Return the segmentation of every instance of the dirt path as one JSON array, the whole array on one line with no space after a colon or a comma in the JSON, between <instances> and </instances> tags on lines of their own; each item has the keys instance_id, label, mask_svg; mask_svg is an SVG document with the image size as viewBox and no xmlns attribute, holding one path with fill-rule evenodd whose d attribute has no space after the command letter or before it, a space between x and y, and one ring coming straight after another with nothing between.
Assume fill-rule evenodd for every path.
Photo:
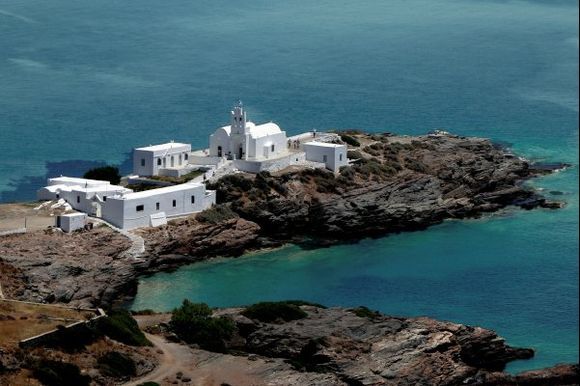
<instances>
[{"instance_id":1,"label":"dirt path","mask_svg":"<svg viewBox=\"0 0 580 386\"><path fill-rule=\"evenodd\" d=\"M172 381L176 380L176 376L177 372L188 373L195 361L189 347L168 341L163 337L146 333L146 336L162 354L159 365L155 370L143 377L126 384L124 386L136 386L148 381L158 382L161 385L166 385L173 384ZM179 384L185 385L190 384L189 382L179 382Z\"/></svg>"}]
</instances>

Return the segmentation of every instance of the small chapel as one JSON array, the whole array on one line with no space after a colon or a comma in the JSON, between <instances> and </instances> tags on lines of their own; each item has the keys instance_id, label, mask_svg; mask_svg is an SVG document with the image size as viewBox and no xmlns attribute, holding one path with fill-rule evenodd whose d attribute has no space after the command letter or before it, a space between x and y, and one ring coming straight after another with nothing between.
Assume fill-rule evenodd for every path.
<instances>
[{"instance_id":1,"label":"small chapel","mask_svg":"<svg viewBox=\"0 0 580 386\"><path fill-rule=\"evenodd\" d=\"M234 160L260 161L261 160L277 158L286 155L288 151L286 132L281 130L279 126L272 122L257 125L247 119L246 112L240 100L230 113L231 121L229 125L218 128L210 137L210 141L209 155L212 157L224 157Z\"/></svg>"}]
</instances>

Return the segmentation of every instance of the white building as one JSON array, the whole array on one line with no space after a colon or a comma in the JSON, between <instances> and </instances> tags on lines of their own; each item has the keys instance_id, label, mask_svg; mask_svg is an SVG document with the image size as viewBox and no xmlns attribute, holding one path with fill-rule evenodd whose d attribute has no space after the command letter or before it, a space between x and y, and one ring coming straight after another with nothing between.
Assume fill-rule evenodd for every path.
<instances>
[{"instance_id":1,"label":"white building","mask_svg":"<svg viewBox=\"0 0 580 386\"><path fill-rule=\"evenodd\" d=\"M342 144L327 143L323 142L312 141L304 144L303 148L306 154L306 160L315 162L324 163L327 168L336 173L340 170L340 167L347 165L347 146Z\"/></svg>"},{"instance_id":2,"label":"white building","mask_svg":"<svg viewBox=\"0 0 580 386\"><path fill-rule=\"evenodd\" d=\"M122 229L131 229L152 226L166 222L167 218L185 215L203 211L215 204L216 196L215 191L207 191L204 184L196 183L187 183L139 192L128 193L110 198L103 207L102 214L103 219Z\"/></svg>"},{"instance_id":3,"label":"white building","mask_svg":"<svg viewBox=\"0 0 580 386\"><path fill-rule=\"evenodd\" d=\"M188 164L191 151L191 145L182 143L172 142L168 143L138 148L133 149L133 173L140 176L150 176L165 175L178 176L185 173L179 172L186 170Z\"/></svg>"},{"instance_id":4,"label":"white building","mask_svg":"<svg viewBox=\"0 0 580 386\"><path fill-rule=\"evenodd\" d=\"M130 229L157 225L166 222L167 218L199 212L210 207L215 204L216 196L215 191L206 190L205 185L198 183L188 183L149 190L141 192L134 192L130 189L120 186L113 185L106 181L91 180L79 178L59 177L48 181L49 185L38 190L37 194L38 200L56 200L63 199L74 209L105 220L122 229Z\"/></svg>"},{"instance_id":5,"label":"white building","mask_svg":"<svg viewBox=\"0 0 580 386\"><path fill-rule=\"evenodd\" d=\"M87 221L87 217L86 213L81 213L75 212L77 213L70 213L57 216L57 227L61 228L65 233L70 233L76 230L83 229L85 226Z\"/></svg>"},{"instance_id":6,"label":"white building","mask_svg":"<svg viewBox=\"0 0 580 386\"><path fill-rule=\"evenodd\" d=\"M288 151L286 132L281 130L279 126L272 122L258 125L246 120L248 119L241 103L241 101L231 112L231 125L220 127L210 137L209 157L225 157L236 160L257 161L276 158L287 155Z\"/></svg>"},{"instance_id":7,"label":"white building","mask_svg":"<svg viewBox=\"0 0 580 386\"><path fill-rule=\"evenodd\" d=\"M121 186L113 185L107 181L95 180L80 178L62 177L48 179L48 186L42 188L37 191L37 198L40 200L54 200L63 199L68 203L76 210L96 216L100 217L102 204L107 201L109 197L130 192L131 190Z\"/></svg>"}]
</instances>

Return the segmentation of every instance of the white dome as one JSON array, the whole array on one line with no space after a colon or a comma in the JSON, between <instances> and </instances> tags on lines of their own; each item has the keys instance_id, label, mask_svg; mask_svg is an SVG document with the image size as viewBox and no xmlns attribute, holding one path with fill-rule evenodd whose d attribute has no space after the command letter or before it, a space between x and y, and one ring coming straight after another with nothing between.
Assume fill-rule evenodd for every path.
<instances>
[{"instance_id":1,"label":"white dome","mask_svg":"<svg viewBox=\"0 0 580 386\"><path fill-rule=\"evenodd\" d=\"M259 125L256 125L252 122L248 122L247 127L251 136L257 138L277 134L283 132L278 125L272 122L267 123Z\"/></svg>"}]
</instances>

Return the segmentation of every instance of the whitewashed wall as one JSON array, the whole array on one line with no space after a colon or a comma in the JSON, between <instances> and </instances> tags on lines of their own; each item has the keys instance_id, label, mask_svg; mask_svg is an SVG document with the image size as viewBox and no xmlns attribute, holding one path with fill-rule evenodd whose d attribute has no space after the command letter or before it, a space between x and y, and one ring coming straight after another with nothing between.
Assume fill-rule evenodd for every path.
<instances>
[{"instance_id":1,"label":"whitewashed wall","mask_svg":"<svg viewBox=\"0 0 580 386\"><path fill-rule=\"evenodd\" d=\"M319 144L315 142L311 142L303 145L306 155L306 159L310 161L326 163L325 164L327 168L334 172L338 172L341 166L347 166L347 149L346 145L342 145L330 147ZM326 161L324 158L326 155Z\"/></svg>"},{"instance_id":2,"label":"whitewashed wall","mask_svg":"<svg viewBox=\"0 0 580 386\"><path fill-rule=\"evenodd\" d=\"M126 229L131 229L151 226L149 215L164 212L167 217L171 217L199 212L209 207L215 203L215 194L206 196L205 185L191 185L191 188L177 191L166 192L159 194L154 194L144 197L130 198L129 194L126 198L112 198L103 204L103 218L119 228ZM143 205L143 211L137 211L138 205ZM195 202L191 203L191 196L195 196ZM159 203L159 209L157 209L156 203ZM175 199L176 205L172 206Z\"/></svg>"},{"instance_id":3,"label":"whitewashed wall","mask_svg":"<svg viewBox=\"0 0 580 386\"><path fill-rule=\"evenodd\" d=\"M156 151L133 149L133 173L142 176L155 176L159 174L159 169L169 168L173 167L178 168L182 167L188 164L191 151L191 145L176 145L174 148L162 150L154 150ZM146 161L143 167L142 165L142 160Z\"/></svg>"}]
</instances>

